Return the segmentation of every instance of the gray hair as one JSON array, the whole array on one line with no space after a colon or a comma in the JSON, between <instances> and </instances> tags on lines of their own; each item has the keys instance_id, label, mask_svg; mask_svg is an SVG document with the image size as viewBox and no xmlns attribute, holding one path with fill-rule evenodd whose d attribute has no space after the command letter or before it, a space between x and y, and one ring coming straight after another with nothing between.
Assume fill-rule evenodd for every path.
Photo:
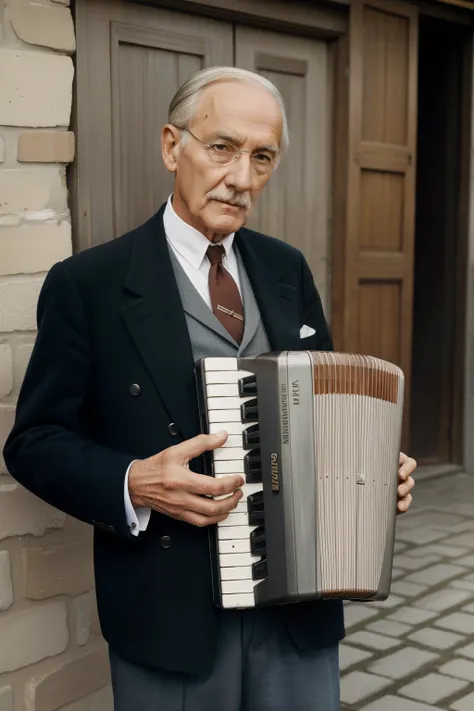
<instances>
[{"instance_id":1,"label":"gray hair","mask_svg":"<svg viewBox=\"0 0 474 711\"><path fill-rule=\"evenodd\" d=\"M211 67L198 71L180 87L170 103L168 119L169 123L181 129L185 129L194 115L197 101L201 92L212 83L220 81L231 80L257 83L266 89L276 100L280 109L282 117L282 132L281 147L283 152L289 147L289 132L285 106L283 98L280 92L272 82L260 75L244 69L233 67Z\"/></svg>"}]
</instances>

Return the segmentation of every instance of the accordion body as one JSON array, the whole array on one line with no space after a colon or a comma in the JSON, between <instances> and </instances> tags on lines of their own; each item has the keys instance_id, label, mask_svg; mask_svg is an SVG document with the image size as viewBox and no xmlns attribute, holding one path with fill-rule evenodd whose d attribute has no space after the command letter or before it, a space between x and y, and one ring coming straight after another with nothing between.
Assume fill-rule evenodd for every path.
<instances>
[{"instance_id":1,"label":"accordion body","mask_svg":"<svg viewBox=\"0 0 474 711\"><path fill-rule=\"evenodd\" d=\"M364 601L385 600L390 592L395 532L397 489L404 392L404 375L397 366L374 357L314 351L284 351L247 358L204 358L195 365L202 430L208 434L224 429L230 434L224 446L205 455L205 473L217 477L240 473L245 481L242 500L227 518L210 530L210 548L215 604L225 608L245 608L333 598Z\"/></svg>"}]
</instances>

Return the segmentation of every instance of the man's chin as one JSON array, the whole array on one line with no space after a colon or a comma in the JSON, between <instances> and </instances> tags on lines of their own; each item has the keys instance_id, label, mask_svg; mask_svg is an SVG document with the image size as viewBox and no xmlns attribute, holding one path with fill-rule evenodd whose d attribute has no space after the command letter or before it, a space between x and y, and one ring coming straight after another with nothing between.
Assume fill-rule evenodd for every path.
<instances>
[{"instance_id":1,"label":"man's chin","mask_svg":"<svg viewBox=\"0 0 474 711\"><path fill-rule=\"evenodd\" d=\"M243 226L246 220L246 210L242 209L234 209L236 210L223 211L219 214L215 214L209 215L209 219L206 220L206 227L211 230L219 234L229 234L235 232Z\"/></svg>"}]
</instances>

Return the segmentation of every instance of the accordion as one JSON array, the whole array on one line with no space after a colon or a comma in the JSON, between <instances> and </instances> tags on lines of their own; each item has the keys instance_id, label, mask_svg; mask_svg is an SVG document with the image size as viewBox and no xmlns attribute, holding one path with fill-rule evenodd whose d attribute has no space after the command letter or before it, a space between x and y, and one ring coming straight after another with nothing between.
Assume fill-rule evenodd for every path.
<instances>
[{"instance_id":1,"label":"accordion","mask_svg":"<svg viewBox=\"0 0 474 711\"><path fill-rule=\"evenodd\" d=\"M244 608L332 598L365 601L386 600L391 584L405 376L397 366L374 357L314 351L284 351L245 358L202 358L195 367L202 431L208 434L224 429L229 435L225 445L205 455L205 473L216 478L239 473L245 480L242 499L225 520L210 529L210 547L215 605L225 608Z\"/></svg>"}]
</instances>

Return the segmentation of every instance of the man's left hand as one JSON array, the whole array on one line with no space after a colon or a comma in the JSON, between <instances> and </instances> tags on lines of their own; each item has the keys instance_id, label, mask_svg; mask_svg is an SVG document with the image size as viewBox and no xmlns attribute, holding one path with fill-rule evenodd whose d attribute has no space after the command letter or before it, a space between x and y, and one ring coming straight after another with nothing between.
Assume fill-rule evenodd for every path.
<instances>
[{"instance_id":1,"label":"man's left hand","mask_svg":"<svg viewBox=\"0 0 474 711\"><path fill-rule=\"evenodd\" d=\"M414 478L411 476L417 467L417 463L414 459L409 457L405 453L400 453L398 479L398 486L397 493L398 497L397 508L397 514L406 513L408 510L412 502L412 497L411 492L415 484Z\"/></svg>"}]
</instances>

